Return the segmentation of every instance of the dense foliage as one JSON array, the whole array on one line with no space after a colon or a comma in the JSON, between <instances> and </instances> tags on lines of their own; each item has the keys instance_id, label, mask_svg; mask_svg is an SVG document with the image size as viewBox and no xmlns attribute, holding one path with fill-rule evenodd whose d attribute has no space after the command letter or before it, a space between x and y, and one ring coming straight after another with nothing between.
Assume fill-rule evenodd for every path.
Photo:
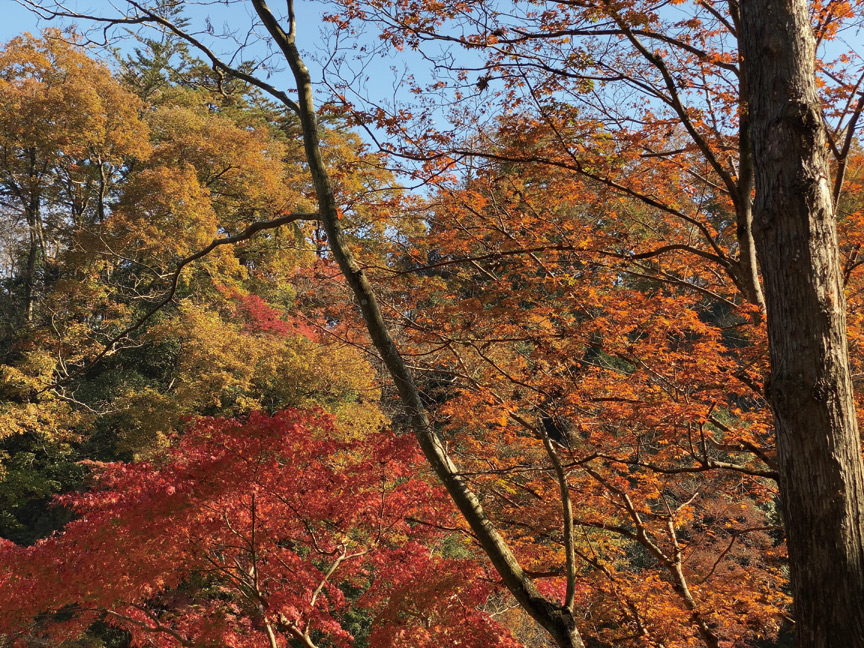
<instances>
[{"instance_id":1,"label":"dense foliage","mask_svg":"<svg viewBox=\"0 0 864 648\"><path fill-rule=\"evenodd\" d=\"M64 496L58 500L80 516L59 534L25 549L4 541L2 562L15 565L0 582L0 596L15 603L3 613L3 627L16 644L16 628L28 628L22 646L36 637L60 646L103 618L128 631L134 645L283 646L287 637L304 645L352 645L351 622L366 618L376 625L369 640L380 645L433 646L449 638L467 646L512 645L479 610L490 589L475 561L453 557L459 546L447 546L440 524L453 524L450 510L426 480L417 477L419 456L411 442L386 433L371 434L358 441L341 441L330 419L314 413L285 410L272 417L253 412L244 423L225 419L202 419L157 461L92 466L99 477L92 491ZM99 574L99 578L81 578L81 574Z\"/></svg>"}]
</instances>

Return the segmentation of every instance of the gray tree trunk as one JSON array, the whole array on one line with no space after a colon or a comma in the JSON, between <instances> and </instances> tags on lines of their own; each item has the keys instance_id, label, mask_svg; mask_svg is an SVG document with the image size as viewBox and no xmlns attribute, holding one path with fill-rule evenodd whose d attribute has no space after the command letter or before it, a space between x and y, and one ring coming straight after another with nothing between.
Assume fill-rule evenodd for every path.
<instances>
[{"instance_id":1,"label":"gray tree trunk","mask_svg":"<svg viewBox=\"0 0 864 648\"><path fill-rule=\"evenodd\" d=\"M798 647L857 648L864 646L864 480L847 350L844 288L840 268L825 134L815 80L815 46L806 0L746 0L741 3L743 71L747 79L756 182L754 234L765 284L771 376L765 391L775 417L782 503L787 533Z\"/></svg>"}]
</instances>

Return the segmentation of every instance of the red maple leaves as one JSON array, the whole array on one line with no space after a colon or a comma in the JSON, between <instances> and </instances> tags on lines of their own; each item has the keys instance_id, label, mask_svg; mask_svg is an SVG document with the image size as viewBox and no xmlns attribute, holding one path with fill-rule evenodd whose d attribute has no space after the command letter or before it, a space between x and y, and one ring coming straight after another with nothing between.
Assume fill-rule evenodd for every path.
<instances>
[{"instance_id":1,"label":"red maple leaves","mask_svg":"<svg viewBox=\"0 0 864 648\"><path fill-rule=\"evenodd\" d=\"M468 545L445 535L440 528L454 526L452 513L437 488L424 478L414 440L384 432L362 443L341 441L329 417L317 412L291 410L268 416L255 412L247 420L201 419L157 462L99 465L95 488L59 498L80 516L61 533L24 549L7 542L0 546L0 598L8 602L0 614L0 632L21 643L34 636L58 642L81 634L91 623L103 619L130 632L135 645L284 646L289 638L307 645L351 646L352 636L344 624L349 613L372 618L375 645L436 646L444 639L466 645L513 645L501 630L478 610L491 590Z\"/></svg>"}]
</instances>

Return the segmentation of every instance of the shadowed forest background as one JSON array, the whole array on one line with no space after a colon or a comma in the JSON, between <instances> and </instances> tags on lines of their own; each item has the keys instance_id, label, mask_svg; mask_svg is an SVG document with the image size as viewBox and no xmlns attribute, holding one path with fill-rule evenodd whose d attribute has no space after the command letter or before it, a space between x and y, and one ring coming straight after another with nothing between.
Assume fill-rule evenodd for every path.
<instances>
[{"instance_id":1,"label":"shadowed forest background","mask_svg":"<svg viewBox=\"0 0 864 648\"><path fill-rule=\"evenodd\" d=\"M773 58L741 54L762 20L741 15L736 2L327 2L319 25L294 24L293 4L253 0L242 15L250 24L221 24L175 0L124 3L92 17L67 4L21 1L47 21L42 34L22 34L0 48L0 646L128 647L683 647L864 646L864 619L855 592L864 587L864 502L855 411L862 406L864 155L857 134L864 101L859 2L796 2L803 63L786 66L807 81L810 100L782 104ZM770 209L795 217L795 192L810 202L796 223L809 225L803 254ZM295 32L322 29L312 76L294 42ZM795 277L814 286L812 308L795 301ZM778 106L776 118L749 96L748 81ZM796 171L788 185L780 162L801 159L816 175ZM788 119L803 135L771 140ZM392 64L399 86L375 78ZM813 408L828 403L824 428Z\"/></svg>"}]
</instances>

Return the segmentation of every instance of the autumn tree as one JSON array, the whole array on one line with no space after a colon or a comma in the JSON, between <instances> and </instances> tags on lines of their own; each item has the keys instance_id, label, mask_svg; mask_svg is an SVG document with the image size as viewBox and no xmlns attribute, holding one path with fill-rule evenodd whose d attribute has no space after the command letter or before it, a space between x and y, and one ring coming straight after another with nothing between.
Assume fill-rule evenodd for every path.
<instances>
[{"instance_id":1,"label":"autumn tree","mask_svg":"<svg viewBox=\"0 0 864 648\"><path fill-rule=\"evenodd\" d=\"M3 540L0 591L7 602L0 616L0 631L14 646L38 639L59 644L75 639L95 620L130 632L133 642L164 646L284 646L291 642L308 647L351 645L347 620L362 613L373 615L376 639L389 645L433 646L442 641L478 646L514 646L507 634L476 609L489 590L476 563L460 556L459 546L447 547L439 527L455 524L434 487L417 474L419 455L411 439L381 432L348 442L321 413L286 410L272 417L256 413L244 421L201 419L170 451L151 462L99 465L95 488L61 498L81 516L58 535L23 549ZM98 579L80 579L81 571L100 574ZM349 601L342 590L362 592Z\"/></svg>"},{"instance_id":2,"label":"autumn tree","mask_svg":"<svg viewBox=\"0 0 864 648\"><path fill-rule=\"evenodd\" d=\"M71 234L88 223L102 218L113 185L130 158L147 156L146 126L136 118L140 105L134 96L115 83L106 68L64 42L55 32L48 41L21 36L5 46L2 53L2 139L4 218L11 226L21 222L25 227L14 277L21 286L10 305L21 300L25 321L32 320L34 302L40 295L38 276L50 274L50 265Z\"/></svg>"},{"instance_id":3,"label":"autumn tree","mask_svg":"<svg viewBox=\"0 0 864 648\"><path fill-rule=\"evenodd\" d=\"M80 479L81 470L71 464L70 430L89 417L58 398L42 409L31 406L26 395L38 388L31 378L51 369L50 351L31 346L29 336L46 321L46 299L60 285L79 287L78 297L90 300L80 269L70 272L62 259L77 239L102 220L117 186L134 161L148 156L147 127L138 117L139 103L136 97L116 84L107 68L86 55L80 48L59 38L59 32L48 32L53 38L44 41L27 35L13 40L2 49L3 144L3 193L2 220L11 264L3 280L3 301L0 330L3 403L0 407L0 437L13 445L3 448L4 467L2 528L18 537L20 519L44 533L51 524L32 503ZM45 453L34 452L31 433L42 439Z\"/></svg>"}]
</instances>

